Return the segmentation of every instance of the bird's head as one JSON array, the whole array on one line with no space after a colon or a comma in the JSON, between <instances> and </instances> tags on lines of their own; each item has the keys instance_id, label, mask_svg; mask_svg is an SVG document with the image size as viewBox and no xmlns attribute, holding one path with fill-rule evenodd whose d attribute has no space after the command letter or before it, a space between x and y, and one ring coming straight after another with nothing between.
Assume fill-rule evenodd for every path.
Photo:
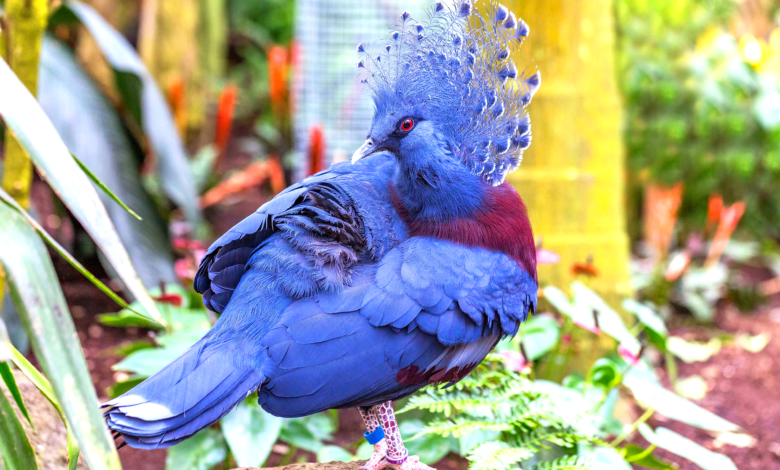
<instances>
[{"instance_id":1,"label":"bird's head","mask_svg":"<svg viewBox=\"0 0 780 470\"><path fill-rule=\"evenodd\" d=\"M520 163L523 151L531 144L530 121L525 108L540 85L539 73L521 78L511 56L512 51L521 45L528 33L528 26L501 5L490 3L484 16L473 7L471 0L456 0L450 3L436 2L428 23L419 23L404 11L388 40L378 44L358 45L360 82L371 89L375 105L375 113L366 141L353 155L353 161L383 150L394 154L404 166L419 175L428 167L435 173L437 165L466 171L493 185L501 184L507 174L515 170Z\"/></svg>"}]
</instances>

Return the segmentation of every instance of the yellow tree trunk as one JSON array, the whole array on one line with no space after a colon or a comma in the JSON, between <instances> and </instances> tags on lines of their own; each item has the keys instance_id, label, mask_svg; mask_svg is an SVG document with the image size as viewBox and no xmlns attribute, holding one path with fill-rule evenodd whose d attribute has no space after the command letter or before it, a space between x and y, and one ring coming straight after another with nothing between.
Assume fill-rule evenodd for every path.
<instances>
[{"instance_id":1,"label":"yellow tree trunk","mask_svg":"<svg viewBox=\"0 0 780 470\"><path fill-rule=\"evenodd\" d=\"M16 75L34 96L37 90L38 64L43 34L47 24L48 13L47 0L5 0L5 22L8 30L3 32L5 49L3 55ZM10 132L6 129L2 188L7 192L24 208L28 208L30 201L29 196L33 173L32 163L21 146Z\"/></svg>"},{"instance_id":2,"label":"yellow tree trunk","mask_svg":"<svg viewBox=\"0 0 780 470\"><path fill-rule=\"evenodd\" d=\"M183 87L181 98L184 102L172 103L179 125L185 128L196 128L203 125L211 86L216 78L220 78L224 72L227 41L227 26L224 0L143 0L140 18L139 49L141 56L159 85L168 92L177 87Z\"/></svg>"},{"instance_id":3,"label":"yellow tree trunk","mask_svg":"<svg viewBox=\"0 0 780 470\"><path fill-rule=\"evenodd\" d=\"M572 264L592 262L598 274L585 282L614 305L630 292L628 270L629 248L625 227L624 186L624 158L621 139L621 109L614 67L614 36L612 0L510 0L507 6L530 25L531 34L515 59L521 69L526 65L541 72L542 84L530 107L533 141L520 169L509 178L526 203L536 238L548 249L561 255L561 263L539 267L540 282L567 288L573 279Z\"/></svg>"}]
</instances>

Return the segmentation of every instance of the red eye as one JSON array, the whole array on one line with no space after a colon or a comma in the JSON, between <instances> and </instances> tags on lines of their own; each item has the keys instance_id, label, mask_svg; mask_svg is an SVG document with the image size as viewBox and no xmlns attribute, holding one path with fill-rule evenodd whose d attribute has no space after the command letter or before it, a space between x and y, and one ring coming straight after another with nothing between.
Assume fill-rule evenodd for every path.
<instances>
[{"instance_id":1,"label":"red eye","mask_svg":"<svg viewBox=\"0 0 780 470\"><path fill-rule=\"evenodd\" d=\"M415 122L411 119L407 119L402 122L401 126L401 130L405 131L406 132L410 131L413 127Z\"/></svg>"}]
</instances>

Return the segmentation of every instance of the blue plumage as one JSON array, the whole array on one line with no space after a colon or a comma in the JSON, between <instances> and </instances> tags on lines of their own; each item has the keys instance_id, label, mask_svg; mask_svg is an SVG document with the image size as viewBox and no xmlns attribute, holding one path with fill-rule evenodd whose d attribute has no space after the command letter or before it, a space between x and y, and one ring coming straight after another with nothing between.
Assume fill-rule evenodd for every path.
<instances>
[{"instance_id":1,"label":"blue plumage","mask_svg":"<svg viewBox=\"0 0 780 470\"><path fill-rule=\"evenodd\" d=\"M244 398L256 391L263 409L280 417L302 416L331 408L360 407L370 432L378 417L374 411L427 385L455 383L478 365L501 338L513 335L536 305L537 285L534 241L525 208L515 190L501 180L519 165L522 152L530 143L530 121L524 109L539 84L538 75L516 81L517 70L509 57L512 44L527 36L527 26L504 7L493 6L485 20L468 1L458 0L453 7L437 3L427 24L418 24L404 11L400 25L378 54L369 46L360 45L362 78L374 92L376 112L364 145L354 153L353 162L335 165L286 189L215 241L201 262L194 284L208 308L222 314L208 334L181 357L142 384L106 404L106 422L133 447L151 448L171 446L221 418ZM389 444L379 443L373 460L381 469L384 450L398 462L404 452L392 420L383 412ZM409 464L402 470L418 470L422 467Z\"/></svg>"}]
</instances>

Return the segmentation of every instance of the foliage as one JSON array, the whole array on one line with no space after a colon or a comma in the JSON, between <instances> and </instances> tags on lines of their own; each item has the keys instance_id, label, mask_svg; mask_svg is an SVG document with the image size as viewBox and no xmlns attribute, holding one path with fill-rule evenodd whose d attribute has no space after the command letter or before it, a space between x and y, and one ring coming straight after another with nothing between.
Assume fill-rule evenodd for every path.
<instances>
[{"instance_id":1,"label":"foliage","mask_svg":"<svg viewBox=\"0 0 780 470\"><path fill-rule=\"evenodd\" d=\"M651 468L673 468L651 454L655 447L660 447L685 458L704 468L736 469L729 458L712 452L691 441L671 439L668 430L660 428L655 431L644 423L655 413L712 432L740 432L739 427L696 405L662 386L642 356L648 346L639 348L640 341L649 342L673 363L675 351L666 344L685 342L680 338L669 337L662 318L649 306L627 298L624 307L636 313L639 322L628 329L620 316L583 284L573 283L571 299L558 289L551 287L544 288L544 296L561 315L562 327L548 315L534 317L535 323L525 325L533 334L562 339L541 354L532 345L530 354L524 343L534 336L522 331L513 341L504 341L499 347L499 353L491 355L467 377L456 384L440 388L430 387L411 397L403 412L423 409L436 417L425 425L417 436L480 436L459 452L468 458L474 470L506 470L520 464L525 468L542 469L566 469L631 468L630 464L647 465ZM543 367L546 362L564 370L572 351L581 347L570 338L576 328L612 338L616 348L595 362L584 379L575 374L565 377L560 385L541 378L551 369ZM614 412L620 389L629 391L637 406L647 411L633 423L621 423ZM653 445L648 450L623 442L638 430ZM532 370L517 366L513 354L537 358ZM618 434L609 444L606 437ZM707 467L716 461L719 467Z\"/></svg>"},{"instance_id":2,"label":"foliage","mask_svg":"<svg viewBox=\"0 0 780 470\"><path fill-rule=\"evenodd\" d=\"M721 27L733 12L734 2L726 0L711 1L697 0L629 0L616 3L619 28L619 71L626 104L626 140L629 164L637 178L670 185L682 181L687 185L680 213L684 231L703 225L707 208L703 203L711 193L721 193L727 201L743 200L747 205L744 227L757 237L777 236L780 223L780 195L773 189L780 175L780 120L776 119L780 108L780 70L753 67L744 56L737 39Z\"/></svg>"},{"instance_id":3,"label":"foliage","mask_svg":"<svg viewBox=\"0 0 780 470\"><path fill-rule=\"evenodd\" d=\"M232 36L238 39L233 46L234 52L240 59L230 67L228 77L241 87L241 95L248 98L244 101L253 108L239 110L245 115L255 115L262 110L269 108L269 88L268 79L269 73L268 54L273 45L289 45L292 40L294 13L294 3L286 0L227 0L229 26Z\"/></svg>"}]
</instances>

